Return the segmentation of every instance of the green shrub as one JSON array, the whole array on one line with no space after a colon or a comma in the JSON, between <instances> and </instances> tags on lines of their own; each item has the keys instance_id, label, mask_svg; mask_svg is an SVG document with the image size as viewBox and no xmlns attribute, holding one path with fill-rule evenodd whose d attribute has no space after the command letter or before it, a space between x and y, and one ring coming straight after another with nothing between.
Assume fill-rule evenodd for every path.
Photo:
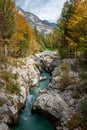
<instances>
[{"instance_id":1,"label":"green shrub","mask_svg":"<svg viewBox=\"0 0 87 130\"><path fill-rule=\"evenodd\" d=\"M77 91L79 90L74 90L76 91L73 93L73 98L75 99L79 99L81 96L81 92Z\"/></svg>"},{"instance_id":2,"label":"green shrub","mask_svg":"<svg viewBox=\"0 0 87 130\"><path fill-rule=\"evenodd\" d=\"M19 73L15 73L13 76L14 79L17 80L19 76Z\"/></svg>"},{"instance_id":3,"label":"green shrub","mask_svg":"<svg viewBox=\"0 0 87 130\"><path fill-rule=\"evenodd\" d=\"M63 74L65 75L62 75L60 80L58 84L59 84L61 90L65 90L66 87L72 84L73 84L72 78L67 74Z\"/></svg>"},{"instance_id":4,"label":"green shrub","mask_svg":"<svg viewBox=\"0 0 87 130\"><path fill-rule=\"evenodd\" d=\"M60 64L60 68L64 73L65 71L65 73L70 71L70 67L66 64L62 64L61 66Z\"/></svg>"},{"instance_id":5,"label":"green shrub","mask_svg":"<svg viewBox=\"0 0 87 130\"><path fill-rule=\"evenodd\" d=\"M37 72L38 70L38 69L36 65L34 65L34 68Z\"/></svg>"},{"instance_id":6,"label":"green shrub","mask_svg":"<svg viewBox=\"0 0 87 130\"><path fill-rule=\"evenodd\" d=\"M19 75L18 73L14 74L10 73L12 72L7 71L3 71L1 75L2 79L6 81L6 90L11 93L20 93L20 89L17 83L14 82L14 79L17 80Z\"/></svg>"},{"instance_id":7,"label":"green shrub","mask_svg":"<svg viewBox=\"0 0 87 130\"><path fill-rule=\"evenodd\" d=\"M17 83L11 82L7 84L7 91L11 93L20 93L20 89Z\"/></svg>"},{"instance_id":8,"label":"green shrub","mask_svg":"<svg viewBox=\"0 0 87 130\"><path fill-rule=\"evenodd\" d=\"M87 80L87 72L83 70L84 71L80 71L82 72L78 75L82 78L80 79Z\"/></svg>"},{"instance_id":9,"label":"green shrub","mask_svg":"<svg viewBox=\"0 0 87 130\"><path fill-rule=\"evenodd\" d=\"M82 69L87 70L87 57L86 59L82 58L80 59L79 60L79 64Z\"/></svg>"},{"instance_id":10,"label":"green shrub","mask_svg":"<svg viewBox=\"0 0 87 130\"><path fill-rule=\"evenodd\" d=\"M62 59L66 58L67 56L67 50L63 48L64 49L59 49L59 53Z\"/></svg>"},{"instance_id":11,"label":"green shrub","mask_svg":"<svg viewBox=\"0 0 87 130\"><path fill-rule=\"evenodd\" d=\"M1 78L7 82L11 81L12 77L12 73L8 71L3 71L1 74Z\"/></svg>"},{"instance_id":12,"label":"green shrub","mask_svg":"<svg viewBox=\"0 0 87 130\"><path fill-rule=\"evenodd\" d=\"M14 60L11 64L11 65L16 67L20 67L25 65L25 62L21 61L16 59L17 60Z\"/></svg>"},{"instance_id":13,"label":"green shrub","mask_svg":"<svg viewBox=\"0 0 87 130\"><path fill-rule=\"evenodd\" d=\"M11 72L7 71L3 71L1 74L1 78L7 82L9 82L14 79L17 80L19 75L19 73L12 74Z\"/></svg>"},{"instance_id":14,"label":"green shrub","mask_svg":"<svg viewBox=\"0 0 87 130\"><path fill-rule=\"evenodd\" d=\"M17 65L20 67L25 65L25 62L21 61L19 61Z\"/></svg>"},{"instance_id":15,"label":"green shrub","mask_svg":"<svg viewBox=\"0 0 87 130\"><path fill-rule=\"evenodd\" d=\"M77 114L73 116L67 125L67 127L71 130L73 130L79 127L83 128L81 129L83 130L87 130L87 118L84 116L80 114Z\"/></svg>"},{"instance_id":16,"label":"green shrub","mask_svg":"<svg viewBox=\"0 0 87 130\"><path fill-rule=\"evenodd\" d=\"M0 108L4 103L4 101L1 97L0 100Z\"/></svg>"},{"instance_id":17,"label":"green shrub","mask_svg":"<svg viewBox=\"0 0 87 130\"><path fill-rule=\"evenodd\" d=\"M87 116L87 96L85 100L85 101L82 102L81 105L82 112L86 115L84 116Z\"/></svg>"}]
</instances>

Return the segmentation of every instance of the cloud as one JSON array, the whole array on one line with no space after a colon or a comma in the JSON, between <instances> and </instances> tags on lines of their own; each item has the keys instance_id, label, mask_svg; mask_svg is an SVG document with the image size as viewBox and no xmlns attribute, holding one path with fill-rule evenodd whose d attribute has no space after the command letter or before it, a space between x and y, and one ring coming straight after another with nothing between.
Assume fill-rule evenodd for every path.
<instances>
[{"instance_id":1,"label":"cloud","mask_svg":"<svg viewBox=\"0 0 87 130\"><path fill-rule=\"evenodd\" d=\"M62 10L63 5L66 0L54 0L56 1L52 0L16 0L16 5L21 7L26 11L30 12L36 15L41 19L43 20L47 20L51 22L56 22L58 19L61 13L61 8Z\"/></svg>"}]
</instances>

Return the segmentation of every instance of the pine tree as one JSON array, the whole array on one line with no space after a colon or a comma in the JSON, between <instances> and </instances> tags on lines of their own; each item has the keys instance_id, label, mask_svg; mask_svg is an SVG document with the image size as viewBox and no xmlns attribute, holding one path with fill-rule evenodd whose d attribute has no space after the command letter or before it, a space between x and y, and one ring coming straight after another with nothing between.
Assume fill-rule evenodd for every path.
<instances>
[{"instance_id":1,"label":"pine tree","mask_svg":"<svg viewBox=\"0 0 87 130\"><path fill-rule=\"evenodd\" d=\"M4 55L6 59L7 56L8 46L10 43L10 39L13 33L15 24L14 19L14 13L13 9L14 7L14 3L10 0L0 0L0 32L1 38L3 42L4 50Z\"/></svg>"}]
</instances>

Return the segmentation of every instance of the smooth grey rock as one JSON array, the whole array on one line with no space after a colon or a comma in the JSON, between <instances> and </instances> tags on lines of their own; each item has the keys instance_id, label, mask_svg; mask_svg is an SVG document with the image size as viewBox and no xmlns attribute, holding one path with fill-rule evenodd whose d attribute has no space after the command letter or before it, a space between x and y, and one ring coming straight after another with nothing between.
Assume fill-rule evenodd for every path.
<instances>
[{"instance_id":1,"label":"smooth grey rock","mask_svg":"<svg viewBox=\"0 0 87 130\"><path fill-rule=\"evenodd\" d=\"M32 111L35 112L36 112L43 115L44 116L48 117L46 118L50 118L50 119L59 121L60 120L66 120L66 122L69 118L69 111L70 111L67 105L64 100L63 100L59 94L56 94L52 95L54 94L50 94L46 93L48 94L43 94L39 96L36 100L36 101L33 106Z\"/></svg>"},{"instance_id":2,"label":"smooth grey rock","mask_svg":"<svg viewBox=\"0 0 87 130\"><path fill-rule=\"evenodd\" d=\"M2 123L0 125L0 130L10 130L8 126L6 124Z\"/></svg>"}]
</instances>

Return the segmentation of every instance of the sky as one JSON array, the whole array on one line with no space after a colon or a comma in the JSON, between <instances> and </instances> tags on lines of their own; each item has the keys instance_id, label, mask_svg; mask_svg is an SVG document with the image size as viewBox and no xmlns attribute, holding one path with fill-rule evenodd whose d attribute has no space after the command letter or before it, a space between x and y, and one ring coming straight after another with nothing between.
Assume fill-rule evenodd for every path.
<instances>
[{"instance_id":1,"label":"sky","mask_svg":"<svg viewBox=\"0 0 87 130\"><path fill-rule=\"evenodd\" d=\"M61 11L63 7L63 5L66 0L16 0L16 5L20 7L24 10L28 12L30 12L34 14L40 18L42 20L49 20L47 21L52 22L56 23L61 13Z\"/></svg>"}]
</instances>

